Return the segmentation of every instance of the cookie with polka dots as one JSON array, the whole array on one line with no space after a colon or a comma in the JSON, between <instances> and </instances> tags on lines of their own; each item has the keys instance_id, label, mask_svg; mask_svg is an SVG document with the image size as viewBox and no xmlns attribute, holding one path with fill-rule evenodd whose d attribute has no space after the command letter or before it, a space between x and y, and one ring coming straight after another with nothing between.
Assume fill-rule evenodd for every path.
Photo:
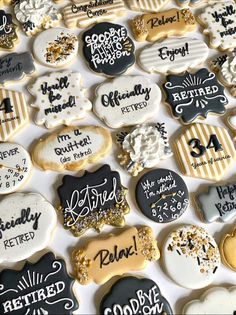
<instances>
[{"instance_id":1,"label":"cookie with polka dots","mask_svg":"<svg viewBox=\"0 0 236 315\"><path fill-rule=\"evenodd\" d=\"M65 71L54 72L37 78L36 82L28 87L29 92L37 98L31 106L37 108L38 111L35 117L35 123L42 126L44 123L46 128L52 128L62 124L69 125L74 120L84 118L87 111L91 110L92 105L88 98L84 95L86 90L81 85L81 73L73 73L67 70Z\"/></svg>"}]
</instances>

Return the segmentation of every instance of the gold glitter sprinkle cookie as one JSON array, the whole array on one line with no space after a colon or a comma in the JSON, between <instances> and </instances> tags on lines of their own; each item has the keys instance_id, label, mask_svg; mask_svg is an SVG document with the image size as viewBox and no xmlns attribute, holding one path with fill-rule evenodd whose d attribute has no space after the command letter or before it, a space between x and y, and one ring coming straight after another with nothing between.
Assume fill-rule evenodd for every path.
<instances>
[{"instance_id":1,"label":"gold glitter sprinkle cookie","mask_svg":"<svg viewBox=\"0 0 236 315\"><path fill-rule=\"evenodd\" d=\"M16 26L13 22L12 19L12 15L7 13L3 10L0 10L0 50L10 50L14 49L15 43L18 41L18 37L16 31L17 27Z\"/></svg>"},{"instance_id":2,"label":"gold glitter sprinkle cookie","mask_svg":"<svg viewBox=\"0 0 236 315\"><path fill-rule=\"evenodd\" d=\"M111 234L105 237L91 240L86 247L74 251L72 257L74 265L75 275L80 284L87 284L93 281L97 284L102 284L106 282L114 276L123 274L130 271L136 271L144 269L149 261L155 261L159 259L160 255L155 238L154 240L152 229L148 227L134 228L136 227L130 227L120 233L121 234L115 235Z\"/></svg>"},{"instance_id":3,"label":"gold glitter sprinkle cookie","mask_svg":"<svg viewBox=\"0 0 236 315\"><path fill-rule=\"evenodd\" d=\"M197 289L205 287L212 283L221 263L219 249L213 237L203 228L192 225L183 225L170 233L165 242L162 251L165 268L171 279L181 286L191 289Z\"/></svg>"},{"instance_id":4,"label":"gold glitter sprinkle cookie","mask_svg":"<svg viewBox=\"0 0 236 315\"><path fill-rule=\"evenodd\" d=\"M221 257L224 264L231 269L236 272L236 227L233 232L230 234L226 234L223 238L221 242L220 247Z\"/></svg>"},{"instance_id":5,"label":"gold glitter sprinkle cookie","mask_svg":"<svg viewBox=\"0 0 236 315\"><path fill-rule=\"evenodd\" d=\"M167 11L149 14L145 14L136 17L131 21L131 25L133 30L134 36L137 41L154 41L171 36L181 36L196 29L196 22L193 14L189 9L185 9L179 10L174 8Z\"/></svg>"}]
</instances>

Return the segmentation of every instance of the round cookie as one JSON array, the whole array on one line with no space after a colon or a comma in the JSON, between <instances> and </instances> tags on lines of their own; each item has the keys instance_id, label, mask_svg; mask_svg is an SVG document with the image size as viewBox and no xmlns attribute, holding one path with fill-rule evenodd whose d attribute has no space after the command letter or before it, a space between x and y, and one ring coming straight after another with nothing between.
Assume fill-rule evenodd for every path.
<instances>
[{"instance_id":1,"label":"round cookie","mask_svg":"<svg viewBox=\"0 0 236 315\"><path fill-rule=\"evenodd\" d=\"M32 166L31 159L29 154L23 147L18 144L14 143L0 143L0 194L8 194L13 192L17 190L24 185L29 178L31 171Z\"/></svg>"},{"instance_id":2,"label":"round cookie","mask_svg":"<svg viewBox=\"0 0 236 315\"><path fill-rule=\"evenodd\" d=\"M221 263L219 249L213 237L205 230L203 228L192 225L184 225L177 228L171 232L165 241L162 251L164 266L170 278L180 286L191 289L199 289L210 285L214 279Z\"/></svg>"},{"instance_id":3,"label":"round cookie","mask_svg":"<svg viewBox=\"0 0 236 315\"><path fill-rule=\"evenodd\" d=\"M162 296L160 289L155 282L150 279L144 278L138 278L129 276L120 279L115 283L107 294L103 298L100 304L100 314L108 315L125 314L144 314L163 315L165 314L172 315L173 313L168 301Z\"/></svg>"},{"instance_id":4,"label":"round cookie","mask_svg":"<svg viewBox=\"0 0 236 315\"><path fill-rule=\"evenodd\" d=\"M136 200L139 207L143 214L152 220L158 223L167 223L175 220L179 218L185 211L189 203L189 195L187 187L183 179L176 173L168 169L155 169L144 174L139 180L136 187Z\"/></svg>"},{"instance_id":5,"label":"round cookie","mask_svg":"<svg viewBox=\"0 0 236 315\"><path fill-rule=\"evenodd\" d=\"M52 28L54 29L49 29L39 34L34 41L33 46L33 53L35 57L42 65L55 68L60 67L64 67L74 59L78 52L78 39L74 33L69 30L62 28Z\"/></svg>"},{"instance_id":6,"label":"round cookie","mask_svg":"<svg viewBox=\"0 0 236 315\"><path fill-rule=\"evenodd\" d=\"M128 35L127 29L122 25L104 22L95 25L91 28L83 33L83 53L85 58L88 63L89 67L95 72L109 76L117 76L123 74L127 69L133 65L135 61L135 57L134 52L135 48L134 44L132 40Z\"/></svg>"},{"instance_id":7,"label":"round cookie","mask_svg":"<svg viewBox=\"0 0 236 315\"><path fill-rule=\"evenodd\" d=\"M222 240L220 246L220 250L223 263L234 271L236 272L236 229L234 229L234 231L230 234L226 234Z\"/></svg>"}]
</instances>

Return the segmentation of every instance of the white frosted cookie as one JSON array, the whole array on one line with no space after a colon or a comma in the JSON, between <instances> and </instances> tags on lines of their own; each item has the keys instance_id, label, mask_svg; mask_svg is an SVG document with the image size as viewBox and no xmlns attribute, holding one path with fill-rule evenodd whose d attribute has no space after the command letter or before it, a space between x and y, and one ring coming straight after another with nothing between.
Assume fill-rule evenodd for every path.
<instances>
[{"instance_id":1,"label":"white frosted cookie","mask_svg":"<svg viewBox=\"0 0 236 315\"><path fill-rule=\"evenodd\" d=\"M33 46L33 53L35 58L43 65L51 67L63 67L74 59L78 52L78 40L75 34L69 30L62 28L54 28L45 31L39 34L34 41Z\"/></svg>"},{"instance_id":2,"label":"white frosted cookie","mask_svg":"<svg viewBox=\"0 0 236 315\"><path fill-rule=\"evenodd\" d=\"M13 3L14 12L17 20L22 26L23 31L29 36L33 35L38 32L42 29L47 29L54 26L58 25L60 18L61 20L61 15L58 10L55 6L52 0L14 0Z\"/></svg>"},{"instance_id":3,"label":"white frosted cookie","mask_svg":"<svg viewBox=\"0 0 236 315\"><path fill-rule=\"evenodd\" d=\"M202 13L198 16L201 23L204 27L203 29L203 33L209 35L210 39L210 46L213 48L217 48L221 50L228 50L233 49L236 45L236 3L232 0L227 0L222 2L222 1L218 2L216 1L210 5L204 8Z\"/></svg>"},{"instance_id":4,"label":"white frosted cookie","mask_svg":"<svg viewBox=\"0 0 236 315\"><path fill-rule=\"evenodd\" d=\"M92 107L91 103L85 95L86 90L82 87L81 82L82 79L80 73L73 73L67 70L66 71L54 72L48 74L37 78L35 82L27 88L30 93L35 96L36 100L31 106L38 109L35 119L36 124L41 125L45 124L46 128L52 128L62 124L69 125L74 120L83 118Z\"/></svg>"},{"instance_id":5,"label":"white frosted cookie","mask_svg":"<svg viewBox=\"0 0 236 315\"><path fill-rule=\"evenodd\" d=\"M96 98L93 106L93 110L97 116L107 124L110 128L119 128L123 126L130 126L142 123L156 115L159 108L159 104L161 100L161 91L159 87L144 76L121 76L110 81L103 83L96 88Z\"/></svg>"},{"instance_id":6,"label":"white frosted cookie","mask_svg":"<svg viewBox=\"0 0 236 315\"><path fill-rule=\"evenodd\" d=\"M39 194L31 193L26 194L20 193L15 193L4 198L0 203L0 263L5 262L16 262L27 258L46 247L50 241L53 231L56 226L57 220L56 212L53 206Z\"/></svg>"},{"instance_id":7,"label":"white frosted cookie","mask_svg":"<svg viewBox=\"0 0 236 315\"><path fill-rule=\"evenodd\" d=\"M187 303L184 308L182 314L187 315L203 314L208 315L213 315L211 314L218 315L231 315L235 313L236 307L236 286L230 287L232 288L214 287L207 290L199 299L193 300Z\"/></svg>"},{"instance_id":8,"label":"white frosted cookie","mask_svg":"<svg viewBox=\"0 0 236 315\"><path fill-rule=\"evenodd\" d=\"M148 72L169 73L178 73L194 68L202 63L206 60L208 56L209 50L206 44L202 41L198 39L193 39L185 37L183 38L170 38L163 41L159 43L159 42L153 44L143 48L139 56L139 64L144 70Z\"/></svg>"},{"instance_id":9,"label":"white frosted cookie","mask_svg":"<svg viewBox=\"0 0 236 315\"><path fill-rule=\"evenodd\" d=\"M100 1L94 0L72 0L68 5L64 7L62 11L65 24L68 28L75 28L76 26L80 28L86 28L92 24L101 22L106 21L113 21L117 18L123 16L126 12L124 2L124 0L98 0Z\"/></svg>"},{"instance_id":10,"label":"white frosted cookie","mask_svg":"<svg viewBox=\"0 0 236 315\"><path fill-rule=\"evenodd\" d=\"M164 266L170 278L180 286L191 289L197 289L205 287L212 283L215 277L221 262L219 249L213 237L205 230L203 228L192 225L184 225L177 228L171 232L165 241L162 251Z\"/></svg>"},{"instance_id":11,"label":"white frosted cookie","mask_svg":"<svg viewBox=\"0 0 236 315\"><path fill-rule=\"evenodd\" d=\"M26 183L30 176L32 166L31 159L29 154L23 147L18 144L14 143L0 143L0 194L6 194L11 193L17 190Z\"/></svg>"},{"instance_id":12,"label":"white frosted cookie","mask_svg":"<svg viewBox=\"0 0 236 315\"><path fill-rule=\"evenodd\" d=\"M129 8L134 11L152 12L156 12L160 10L163 6L167 4L170 0L127 0Z\"/></svg>"}]
</instances>

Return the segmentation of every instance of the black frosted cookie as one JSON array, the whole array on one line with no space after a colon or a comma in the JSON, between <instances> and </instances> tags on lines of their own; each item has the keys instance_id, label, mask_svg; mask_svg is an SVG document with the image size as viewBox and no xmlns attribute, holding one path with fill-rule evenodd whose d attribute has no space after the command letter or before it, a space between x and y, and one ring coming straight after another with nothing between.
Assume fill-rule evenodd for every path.
<instances>
[{"instance_id":1,"label":"black frosted cookie","mask_svg":"<svg viewBox=\"0 0 236 315\"><path fill-rule=\"evenodd\" d=\"M166 101L170 107L174 118L181 119L182 122L186 124L194 122L195 119L200 116L206 118L209 113L224 114L226 110L224 106L228 104L228 100L224 94L224 87L218 82L214 73L210 72L207 69L203 68L193 74L187 72L183 75L171 75L167 76L167 81L163 87L167 97Z\"/></svg>"},{"instance_id":2,"label":"black frosted cookie","mask_svg":"<svg viewBox=\"0 0 236 315\"><path fill-rule=\"evenodd\" d=\"M3 49L10 50L14 48L14 43L18 38L17 34L16 33L16 26L13 22L12 19L12 15L7 13L3 10L0 10L0 50Z\"/></svg>"},{"instance_id":3,"label":"black frosted cookie","mask_svg":"<svg viewBox=\"0 0 236 315\"><path fill-rule=\"evenodd\" d=\"M127 29L122 25L104 22L95 25L83 34L83 50L84 56L92 70L99 73L102 73L108 76L116 76L121 74L125 72L129 67L133 65L135 61L135 57L134 53L135 47L133 42L127 33Z\"/></svg>"},{"instance_id":4,"label":"black frosted cookie","mask_svg":"<svg viewBox=\"0 0 236 315\"><path fill-rule=\"evenodd\" d=\"M111 170L109 165L104 165L96 171L92 173L86 171L82 177L76 177L67 175L63 177L63 184L58 189L58 193L60 200L60 206L64 220L64 227L71 230L71 231L75 236L79 236L84 233L87 229L93 228L99 232L105 223L106 224L117 226L123 226L125 223L124 215L129 212L129 207L126 200L126 194L127 190L122 186L119 173Z\"/></svg>"},{"instance_id":5,"label":"black frosted cookie","mask_svg":"<svg viewBox=\"0 0 236 315\"><path fill-rule=\"evenodd\" d=\"M146 314L161 315L169 315L173 314L170 306L168 301L163 297L159 288L155 282L149 279L145 278L141 279L134 277L125 277L117 281L112 287L110 291L102 300L100 304L100 314L109 315L113 315L138 314L142 315Z\"/></svg>"},{"instance_id":6,"label":"black frosted cookie","mask_svg":"<svg viewBox=\"0 0 236 315\"><path fill-rule=\"evenodd\" d=\"M34 264L27 262L22 269L18 271L9 269L3 270L0 274L0 314L19 315L46 314L51 315L55 314L60 315L71 315L78 307L77 301L73 293L73 286L74 280L68 276L64 260L56 259L53 253L49 252L42 257L39 261Z\"/></svg>"},{"instance_id":7,"label":"black frosted cookie","mask_svg":"<svg viewBox=\"0 0 236 315\"><path fill-rule=\"evenodd\" d=\"M165 223L173 221L179 218L185 211L189 203L189 195L187 187L183 179L176 173L168 169L156 169L147 173L141 177L137 184L136 189L136 200L139 207L143 214L150 219L156 222L161 223Z\"/></svg>"}]
</instances>

